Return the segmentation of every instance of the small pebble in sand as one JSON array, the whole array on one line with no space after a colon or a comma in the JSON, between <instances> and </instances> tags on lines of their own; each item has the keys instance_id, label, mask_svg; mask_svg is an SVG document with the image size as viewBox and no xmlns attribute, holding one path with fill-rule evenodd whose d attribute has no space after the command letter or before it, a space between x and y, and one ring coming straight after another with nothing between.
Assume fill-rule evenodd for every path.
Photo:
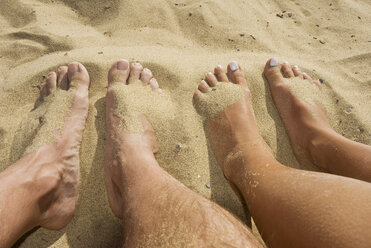
<instances>
[{"instance_id":1,"label":"small pebble in sand","mask_svg":"<svg viewBox=\"0 0 371 248\"><path fill-rule=\"evenodd\" d=\"M198 175L197 178L200 178L202 176Z\"/></svg>"},{"instance_id":2,"label":"small pebble in sand","mask_svg":"<svg viewBox=\"0 0 371 248\"><path fill-rule=\"evenodd\" d=\"M319 79L319 80L321 84L323 84L325 80L322 78Z\"/></svg>"},{"instance_id":3,"label":"small pebble in sand","mask_svg":"<svg viewBox=\"0 0 371 248\"><path fill-rule=\"evenodd\" d=\"M352 110L349 106L346 110L347 113L351 113L352 111Z\"/></svg>"},{"instance_id":4,"label":"small pebble in sand","mask_svg":"<svg viewBox=\"0 0 371 248\"><path fill-rule=\"evenodd\" d=\"M283 14L276 14L277 17L282 18L283 18Z\"/></svg>"},{"instance_id":5,"label":"small pebble in sand","mask_svg":"<svg viewBox=\"0 0 371 248\"><path fill-rule=\"evenodd\" d=\"M101 51L99 52L97 53L99 54L103 54L103 52Z\"/></svg>"},{"instance_id":6,"label":"small pebble in sand","mask_svg":"<svg viewBox=\"0 0 371 248\"><path fill-rule=\"evenodd\" d=\"M208 182L205 184L206 188L210 189L210 182Z\"/></svg>"},{"instance_id":7,"label":"small pebble in sand","mask_svg":"<svg viewBox=\"0 0 371 248\"><path fill-rule=\"evenodd\" d=\"M212 91L216 91L217 89L216 88L212 88Z\"/></svg>"},{"instance_id":8,"label":"small pebble in sand","mask_svg":"<svg viewBox=\"0 0 371 248\"><path fill-rule=\"evenodd\" d=\"M179 149L183 148L182 147L182 146L179 142L177 145L176 143L176 148Z\"/></svg>"},{"instance_id":9,"label":"small pebble in sand","mask_svg":"<svg viewBox=\"0 0 371 248\"><path fill-rule=\"evenodd\" d=\"M240 36L243 37L246 35L243 33L241 33Z\"/></svg>"},{"instance_id":10,"label":"small pebble in sand","mask_svg":"<svg viewBox=\"0 0 371 248\"><path fill-rule=\"evenodd\" d=\"M336 99L336 104L340 103L339 102L339 99Z\"/></svg>"},{"instance_id":11,"label":"small pebble in sand","mask_svg":"<svg viewBox=\"0 0 371 248\"><path fill-rule=\"evenodd\" d=\"M364 128L360 127L359 130L362 134L365 130Z\"/></svg>"},{"instance_id":12,"label":"small pebble in sand","mask_svg":"<svg viewBox=\"0 0 371 248\"><path fill-rule=\"evenodd\" d=\"M321 40L318 41L322 44L325 44L325 42Z\"/></svg>"},{"instance_id":13,"label":"small pebble in sand","mask_svg":"<svg viewBox=\"0 0 371 248\"><path fill-rule=\"evenodd\" d=\"M291 13L286 14L289 15L287 16L291 18L293 14Z\"/></svg>"},{"instance_id":14,"label":"small pebble in sand","mask_svg":"<svg viewBox=\"0 0 371 248\"><path fill-rule=\"evenodd\" d=\"M192 13L189 13L189 16L192 16Z\"/></svg>"}]
</instances>

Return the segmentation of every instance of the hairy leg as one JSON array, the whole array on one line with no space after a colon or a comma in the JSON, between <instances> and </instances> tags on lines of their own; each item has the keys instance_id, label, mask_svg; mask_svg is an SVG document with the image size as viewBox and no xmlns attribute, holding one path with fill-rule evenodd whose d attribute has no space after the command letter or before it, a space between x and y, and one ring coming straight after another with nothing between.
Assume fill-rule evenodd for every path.
<instances>
[{"instance_id":1,"label":"hairy leg","mask_svg":"<svg viewBox=\"0 0 371 248\"><path fill-rule=\"evenodd\" d=\"M107 192L111 208L117 217L123 220L124 226L124 247L263 247L251 233L249 229L228 212L216 204L204 198L190 190L173 178L158 165L154 153L158 151L153 128L143 115L139 114L134 118L139 118L143 131L139 133L129 133L122 125L129 120L120 117L118 106L123 97L131 97L118 93L125 87L130 87L135 84L143 84L153 88L153 94L161 94L157 81L152 77L152 73L137 63L131 65L125 60L120 60L112 66L108 76L109 84L106 100L107 114L107 140L105 166Z\"/></svg>"},{"instance_id":2,"label":"hairy leg","mask_svg":"<svg viewBox=\"0 0 371 248\"><path fill-rule=\"evenodd\" d=\"M9 247L23 234L35 227L40 226L50 229L60 229L67 225L73 216L77 194L79 175L79 149L88 109L88 96L89 76L84 66L78 63L72 63L68 67L64 66L59 68L58 74L53 72L49 73L47 81L40 93L36 106L42 106L46 97L53 92L62 90L71 95L73 100L69 115L64 119L58 120L64 123L64 128L54 143L41 146L39 149L26 155L17 162L0 173L0 247ZM39 139L38 135L50 124L46 122L36 130L35 140Z\"/></svg>"},{"instance_id":3,"label":"hairy leg","mask_svg":"<svg viewBox=\"0 0 371 248\"><path fill-rule=\"evenodd\" d=\"M215 116L211 117L207 120L207 130L210 142L218 161L221 166L226 177L243 197L254 219L263 238L270 247L367 247L371 246L371 241L368 231L371 227L369 220L371 216L371 204L369 196L371 192L371 184L359 180L322 173L310 172L289 168L284 166L275 160L270 149L259 134L256 124L251 104L251 95L247 87L245 75L238 63L232 62L228 67L227 73L220 67L215 68L215 75L209 76L200 85L194 96L196 104L208 104L202 101L204 93L209 95L217 81L224 82L230 81L240 86L244 91L244 95L240 100L226 108ZM223 132L223 138L219 134Z\"/></svg>"},{"instance_id":4,"label":"hairy leg","mask_svg":"<svg viewBox=\"0 0 371 248\"><path fill-rule=\"evenodd\" d=\"M318 167L322 170L330 173L354 178L366 181L371 183L371 147L348 139L335 132L328 123L325 110L319 103L309 104L293 94L288 87L286 83L286 78L290 79L296 77L303 79L303 84L314 84L320 87L320 83L311 79L307 74L301 72L300 68L296 66L292 67L286 62L282 64L278 63L277 59L273 58L267 62L264 72L270 86L271 94L284 123L288 134L296 157L301 165L305 168L305 163L308 161Z\"/></svg>"}]
</instances>

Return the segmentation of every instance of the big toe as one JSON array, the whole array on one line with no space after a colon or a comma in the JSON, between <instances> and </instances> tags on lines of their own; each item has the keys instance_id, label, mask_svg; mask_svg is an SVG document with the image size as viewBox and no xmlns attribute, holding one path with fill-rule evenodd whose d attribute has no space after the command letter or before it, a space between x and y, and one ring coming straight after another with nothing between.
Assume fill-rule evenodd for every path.
<instances>
[{"instance_id":1,"label":"big toe","mask_svg":"<svg viewBox=\"0 0 371 248\"><path fill-rule=\"evenodd\" d=\"M276 58L270 58L272 59L268 60L265 66L264 72L264 76L265 76L268 82L271 87L274 86L281 84L284 82L284 78L281 71L281 66Z\"/></svg>"},{"instance_id":2,"label":"big toe","mask_svg":"<svg viewBox=\"0 0 371 248\"><path fill-rule=\"evenodd\" d=\"M234 83L239 85L245 89L249 89L247 87L247 83L245 74L243 70L237 62L232 62L228 65L227 70L227 75L230 81Z\"/></svg>"},{"instance_id":3,"label":"big toe","mask_svg":"<svg viewBox=\"0 0 371 248\"><path fill-rule=\"evenodd\" d=\"M90 82L89 75L87 70L82 64L77 62L73 62L68 65L68 70L67 74L70 87L79 87L83 86L87 88L88 88Z\"/></svg>"},{"instance_id":4,"label":"big toe","mask_svg":"<svg viewBox=\"0 0 371 248\"><path fill-rule=\"evenodd\" d=\"M109 84L111 84L115 82L126 84L130 73L129 63L128 61L124 59L120 59L120 60L114 63L109 71L108 76L108 80Z\"/></svg>"}]
</instances>

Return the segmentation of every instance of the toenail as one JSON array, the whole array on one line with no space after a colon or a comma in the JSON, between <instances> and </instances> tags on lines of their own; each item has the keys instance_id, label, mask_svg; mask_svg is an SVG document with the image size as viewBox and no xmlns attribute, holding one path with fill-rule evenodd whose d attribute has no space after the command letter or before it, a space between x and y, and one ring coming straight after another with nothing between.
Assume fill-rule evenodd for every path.
<instances>
[{"instance_id":1,"label":"toenail","mask_svg":"<svg viewBox=\"0 0 371 248\"><path fill-rule=\"evenodd\" d=\"M288 61L286 61L284 62L282 63L288 65Z\"/></svg>"},{"instance_id":2,"label":"toenail","mask_svg":"<svg viewBox=\"0 0 371 248\"><path fill-rule=\"evenodd\" d=\"M125 60L121 60L117 62L117 69L120 70L127 70L128 68L128 62Z\"/></svg>"},{"instance_id":3,"label":"toenail","mask_svg":"<svg viewBox=\"0 0 371 248\"><path fill-rule=\"evenodd\" d=\"M79 71L79 64L76 62L72 62L74 63L70 63L68 66L68 69L70 73L74 73Z\"/></svg>"},{"instance_id":4,"label":"toenail","mask_svg":"<svg viewBox=\"0 0 371 248\"><path fill-rule=\"evenodd\" d=\"M300 68L296 65L292 66L296 69L298 69Z\"/></svg>"},{"instance_id":5,"label":"toenail","mask_svg":"<svg viewBox=\"0 0 371 248\"><path fill-rule=\"evenodd\" d=\"M209 72L207 74L211 76L213 76L213 73Z\"/></svg>"},{"instance_id":6,"label":"toenail","mask_svg":"<svg viewBox=\"0 0 371 248\"><path fill-rule=\"evenodd\" d=\"M53 76L51 75L55 72L49 72L48 77Z\"/></svg>"},{"instance_id":7,"label":"toenail","mask_svg":"<svg viewBox=\"0 0 371 248\"><path fill-rule=\"evenodd\" d=\"M239 67L237 63L235 62L231 62L229 65L232 72L239 70Z\"/></svg>"},{"instance_id":8,"label":"toenail","mask_svg":"<svg viewBox=\"0 0 371 248\"><path fill-rule=\"evenodd\" d=\"M278 66L278 62L277 58L271 58L270 63L270 67L274 67Z\"/></svg>"},{"instance_id":9,"label":"toenail","mask_svg":"<svg viewBox=\"0 0 371 248\"><path fill-rule=\"evenodd\" d=\"M222 66L221 65L217 65L217 69L218 68L222 69Z\"/></svg>"}]
</instances>

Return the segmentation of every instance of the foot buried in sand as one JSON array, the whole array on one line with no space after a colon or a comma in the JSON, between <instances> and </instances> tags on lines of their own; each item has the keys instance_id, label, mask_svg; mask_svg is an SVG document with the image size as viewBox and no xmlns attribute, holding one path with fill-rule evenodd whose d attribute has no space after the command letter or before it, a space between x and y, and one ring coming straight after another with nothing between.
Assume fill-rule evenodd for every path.
<instances>
[{"instance_id":1,"label":"foot buried in sand","mask_svg":"<svg viewBox=\"0 0 371 248\"><path fill-rule=\"evenodd\" d=\"M320 98L321 84L318 80L314 80L307 74L301 71L298 66L290 66L287 62L279 63L276 58L272 58L267 63L264 70L264 74L269 84L272 97L283 121L296 157L302 167L306 169L327 170L318 163L312 155L312 145L319 136L336 135L335 131L331 127L328 121L324 107L320 103ZM305 92L299 92L298 88Z\"/></svg>"},{"instance_id":2,"label":"foot buried in sand","mask_svg":"<svg viewBox=\"0 0 371 248\"><path fill-rule=\"evenodd\" d=\"M59 229L68 224L74 214L79 178L79 150L89 106L88 100L89 74L82 64L74 62L66 66L61 66L57 73L49 72L46 82L42 88L34 109L22 123L13 147L15 156L24 156L11 168L27 168L27 175L39 190L38 194L43 195L39 202L40 208L40 216L36 224L49 229Z\"/></svg>"},{"instance_id":3,"label":"foot buried in sand","mask_svg":"<svg viewBox=\"0 0 371 248\"><path fill-rule=\"evenodd\" d=\"M227 72L220 66L215 67L214 73L209 72L199 86L194 95L194 104L198 112L206 118L206 132L210 143L218 162L222 169L226 178L229 180L237 170L235 167L241 165L241 160L240 151L242 147L251 147L251 149L258 147L270 151L270 150L260 135L256 123L251 101L251 94L248 88L245 73L241 67L236 62L232 62L228 65Z\"/></svg>"}]
</instances>

